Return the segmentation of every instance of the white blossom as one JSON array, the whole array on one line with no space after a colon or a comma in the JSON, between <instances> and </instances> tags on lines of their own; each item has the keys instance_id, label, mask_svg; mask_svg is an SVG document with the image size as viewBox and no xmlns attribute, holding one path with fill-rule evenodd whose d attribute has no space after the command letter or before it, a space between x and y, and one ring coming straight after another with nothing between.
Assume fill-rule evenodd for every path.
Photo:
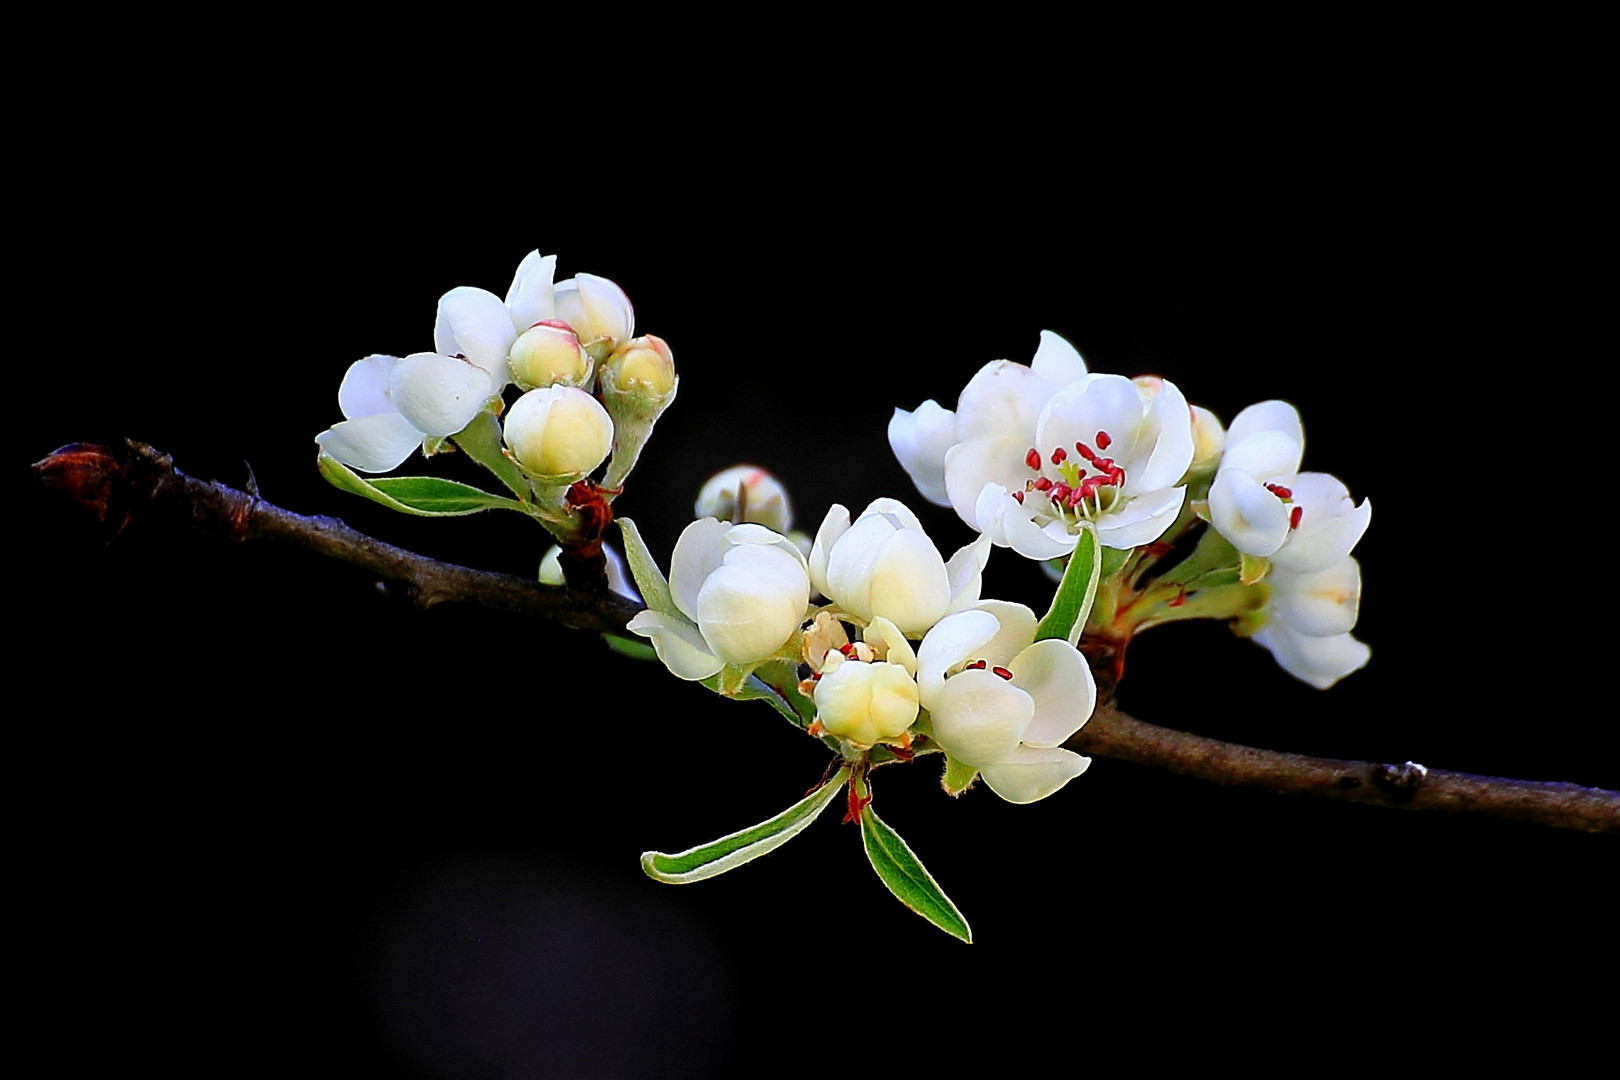
<instances>
[{"instance_id":1,"label":"white blossom","mask_svg":"<svg viewBox=\"0 0 1620 1080\"><path fill-rule=\"evenodd\" d=\"M1096 702L1096 687L1088 665L1076 649L1064 639L1033 640L1038 624L1034 612L1020 604L986 600L973 609L953 614L940 621L923 640L918 651L917 674L921 705L930 712L933 737L951 758L977 769L991 789L1009 802L1030 803L1050 795L1087 768L1090 760L1060 747L1090 718Z\"/></svg>"},{"instance_id":2,"label":"white blossom","mask_svg":"<svg viewBox=\"0 0 1620 1080\"><path fill-rule=\"evenodd\" d=\"M417 353L403 359L378 353L351 364L339 388L339 406L346 419L316 436L316 442L337 460L363 472L385 472L397 467L429 438L453 435L470 423L497 388L487 371L459 358L430 353Z\"/></svg>"},{"instance_id":3,"label":"white blossom","mask_svg":"<svg viewBox=\"0 0 1620 1080\"><path fill-rule=\"evenodd\" d=\"M883 617L893 622L906 636L918 638L949 612L966 608L978 600L989 544L982 538L959 549L947 563L910 509L895 499L881 498L871 503L852 523L847 509L836 504L829 510L818 531L809 559L809 572L815 589L861 620Z\"/></svg>"},{"instance_id":4,"label":"white blossom","mask_svg":"<svg viewBox=\"0 0 1620 1080\"><path fill-rule=\"evenodd\" d=\"M1370 648L1349 633L1358 619L1361 584L1359 564L1353 557L1346 557L1322 570L1298 574L1274 565L1264 582L1270 591L1265 624L1252 638L1267 649L1287 672L1317 688L1326 690L1340 679L1364 666L1370 658Z\"/></svg>"},{"instance_id":5,"label":"white blossom","mask_svg":"<svg viewBox=\"0 0 1620 1080\"><path fill-rule=\"evenodd\" d=\"M1355 506L1345 485L1330 474L1298 471L1305 442L1297 409L1285 402L1272 400L1249 406L1235 418L1227 434L1226 449L1208 496L1212 527L1244 554L1269 558L1276 567L1297 574L1326 570L1344 559L1363 535L1370 521L1370 500Z\"/></svg>"},{"instance_id":6,"label":"white blossom","mask_svg":"<svg viewBox=\"0 0 1620 1080\"><path fill-rule=\"evenodd\" d=\"M777 654L799 627L807 611L810 585L803 555L786 538L757 524L734 525L705 517L686 526L671 556L669 588L677 612L640 611L629 623L628 630L651 639L661 659L677 677L695 681L715 674L728 664L747 665Z\"/></svg>"}]
</instances>

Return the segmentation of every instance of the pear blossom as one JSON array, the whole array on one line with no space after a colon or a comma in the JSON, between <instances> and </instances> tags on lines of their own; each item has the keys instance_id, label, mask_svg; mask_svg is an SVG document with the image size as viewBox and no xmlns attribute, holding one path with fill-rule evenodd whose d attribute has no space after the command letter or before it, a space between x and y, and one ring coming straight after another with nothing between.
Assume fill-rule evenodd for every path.
<instances>
[{"instance_id":1,"label":"pear blossom","mask_svg":"<svg viewBox=\"0 0 1620 1080\"><path fill-rule=\"evenodd\" d=\"M713 475L702 485L694 505L695 516L732 521L755 522L785 535L792 528L793 516L786 489L778 479L766 470L753 465L738 465Z\"/></svg>"},{"instance_id":2,"label":"pear blossom","mask_svg":"<svg viewBox=\"0 0 1620 1080\"><path fill-rule=\"evenodd\" d=\"M651 640L660 658L677 678L696 681L714 675L727 665L749 665L777 654L802 624L808 605L810 585L804 557L790 541L763 526L750 523L734 525L705 517L686 526L671 556L669 590L676 612L641 611L628 624L628 630Z\"/></svg>"},{"instance_id":3,"label":"pear blossom","mask_svg":"<svg viewBox=\"0 0 1620 1080\"><path fill-rule=\"evenodd\" d=\"M1047 560L1072 552L1081 519L1093 521L1103 545L1129 549L1156 540L1174 521L1186 496L1183 481L1194 455L1193 416L1181 391L1168 380L1152 379L1138 384L1119 376L1088 373L1080 354L1058 336L1046 331L1030 367L1001 360L982 367L963 390L954 415L929 402L910 415L898 410L890 425L890 441L902 463L926 497L950 504L962 519L1001 547L1010 547L1029 558Z\"/></svg>"},{"instance_id":4,"label":"pear blossom","mask_svg":"<svg viewBox=\"0 0 1620 1080\"><path fill-rule=\"evenodd\" d=\"M1361 586L1359 564L1353 557L1346 557L1322 570L1304 573L1293 572L1274 565L1264 582L1270 591L1265 623L1252 638L1271 652L1283 670L1319 689L1327 689L1340 679L1364 666L1370 658L1370 648L1349 634L1358 618Z\"/></svg>"},{"instance_id":5,"label":"pear blossom","mask_svg":"<svg viewBox=\"0 0 1620 1080\"><path fill-rule=\"evenodd\" d=\"M918 638L948 613L968 607L978 600L989 544L983 537L959 549L947 563L910 509L896 499L880 498L871 503L852 523L848 510L836 504L829 510L818 531L809 558L809 573L816 590L862 621L885 617L909 637Z\"/></svg>"},{"instance_id":6,"label":"pear blossom","mask_svg":"<svg viewBox=\"0 0 1620 1080\"><path fill-rule=\"evenodd\" d=\"M1097 691L1088 665L1075 647L1063 639L1033 640L1038 623L1033 611L1021 604L985 600L974 608L945 617L925 636L917 653L917 677L921 705L930 711L933 738L951 758L977 769L989 787L1008 802L1030 803L1048 796L1087 769L1091 760L1060 747L1091 718Z\"/></svg>"},{"instance_id":7,"label":"pear blossom","mask_svg":"<svg viewBox=\"0 0 1620 1080\"><path fill-rule=\"evenodd\" d=\"M385 472L397 467L427 440L455 434L471 422L498 388L487 371L463 359L431 353L417 353L403 358L374 353L350 365L339 387L339 406L346 420L315 436L323 450L345 464L364 472Z\"/></svg>"},{"instance_id":8,"label":"pear blossom","mask_svg":"<svg viewBox=\"0 0 1620 1080\"><path fill-rule=\"evenodd\" d=\"M1250 406L1236 416L1227 434L1226 449L1208 495L1212 527L1244 554L1269 558L1276 567L1300 575L1328 569L1343 561L1366 530L1370 519L1370 500L1355 506L1344 483L1329 474L1298 471L1305 439L1297 410L1287 402L1272 400Z\"/></svg>"}]
</instances>

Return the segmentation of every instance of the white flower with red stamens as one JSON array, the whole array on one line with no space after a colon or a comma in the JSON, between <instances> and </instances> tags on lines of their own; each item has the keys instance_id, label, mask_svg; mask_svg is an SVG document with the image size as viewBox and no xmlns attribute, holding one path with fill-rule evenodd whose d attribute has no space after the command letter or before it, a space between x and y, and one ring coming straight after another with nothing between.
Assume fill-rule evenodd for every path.
<instances>
[{"instance_id":1,"label":"white flower with red stamens","mask_svg":"<svg viewBox=\"0 0 1620 1080\"><path fill-rule=\"evenodd\" d=\"M947 563L910 509L897 500L884 498L873 501L852 523L847 508L834 504L820 526L809 559L809 571L814 588L859 620L888 619L909 637L918 638L948 613L977 603L989 544L982 538L959 549Z\"/></svg>"},{"instance_id":2,"label":"white flower with red stamens","mask_svg":"<svg viewBox=\"0 0 1620 1080\"><path fill-rule=\"evenodd\" d=\"M977 769L991 789L1009 802L1030 803L1050 795L1087 768L1091 760L1060 747L1088 721L1095 706L1096 688L1090 669L1077 650L1064 639L1034 640L1038 620L1027 606L999 601L984 601L974 609L947 616L932 629L918 648L917 673L921 704L930 712L932 736L952 759Z\"/></svg>"},{"instance_id":3,"label":"white flower with red stamens","mask_svg":"<svg viewBox=\"0 0 1620 1080\"><path fill-rule=\"evenodd\" d=\"M1270 592L1266 623L1252 638L1271 652L1279 664L1292 675L1320 689L1327 689L1341 678L1363 667L1370 658L1370 648L1348 633L1357 621L1361 586L1359 565L1355 559L1347 556L1327 568L1309 573L1295 573L1275 566L1264 581Z\"/></svg>"},{"instance_id":4,"label":"white flower with red stamens","mask_svg":"<svg viewBox=\"0 0 1620 1080\"><path fill-rule=\"evenodd\" d=\"M758 524L733 525L707 517L689 524L678 540L670 561L669 592L677 612L641 611L626 625L631 632L651 639L660 658L677 677L696 681L715 674L728 664L748 666L776 654L794 634L806 615L810 588L804 557L790 541Z\"/></svg>"},{"instance_id":5,"label":"white flower with red stamens","mask_svg":"<svg viewBox=\"0 0 1620 1080\"><path fill-rule=\"evenodd\" d=\"M1208 496L1212 527L1244 554L1268 557L1276 567L1298 575L1329 569L1344 560L1369 525L1370 501L1355 506L1345 485L1330 474L1298 471L1305 441L1297 410L1286 402L1271 400L1248 407L1235 418L1227 433L1226 449Z\"/></svg>"},{"instance_id":6,"label":"white flower with red stamens","mask_svg":"<svg viewBox=\"0 0 1620 1080\"><path fill-rule=\"evenodd\" d=\"M981 374L964 391L960 412L966 414L973 405L974 431L950 449L945 458L945 481L951 503L961 517L1001 546L1012 548L1028 558L1046 560L1070 553L1082 520L1092 521L1104 546L1131 549L1157 540L1177 517L1186 493L1180 483L1191 464L1194 450L1192 414L1180 390L1166 379L1140 386L1118 375L1084 374L1042 400L1038 394L1008 395Z\"/></svg>"}]
</instances>

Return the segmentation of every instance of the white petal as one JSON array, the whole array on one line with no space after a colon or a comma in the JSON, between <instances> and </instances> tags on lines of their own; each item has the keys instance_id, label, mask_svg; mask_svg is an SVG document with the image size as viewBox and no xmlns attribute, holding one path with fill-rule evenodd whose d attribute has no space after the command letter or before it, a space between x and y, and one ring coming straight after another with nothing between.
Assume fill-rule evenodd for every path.
<instances>
[{"instance_id":1,"label":"white petal","mask_svg":"<svg viewBox=\"0 0 1620 1080\"><path fill-rule=\"evenodd\" d=\"M935 625L924 638L917 652L917 676L924 706L932 709L936 696L945 684L945 672L957 664L971 658L986 643L996 636L1000 626L996 616L986 611L970 610L948 616Z\"/></svg>"},{"instance_id":2,"label":"white petal","mask_svg":"<svg viewBox=\"0 0 1620 1080\"><path fill-rule=\"evenodd\" d=\"M342 422L316 436L316 442L332 457L356 470L375 473L386 472L397 467L422 445L423 434L396 412L389 411Z\"/></svg>"},{"instance_id":3,"label":"white petal","mask_svg":"<svg viewBox=\"0 0 1620 1080\"><path fill-rule=\"evenodd\" d=\"M435 328L435 352L449 356L460 355L487 372L503 386L507 377L506 359L516 335L511 316L505 304L492 293L475 287L464 286L451 289L440 299Z\"/></svg>"},{"instance_id":4,"label":"white petal","mask_svg":"<svg viewBox=\"0 0 1620 1080\"><path fill-rule=\"evenodd\" d=\"M1327 473L1301 473L1285 479L1301 512L1299 526L1291 531L1288 542L1272 556L1276 565L1296 573L1308 573L1328 568L1349 554L1370 524L1370 500L1355 506L1342 482Z\"/></svg>"},{"instance_id":5,"label":"white petal","mask_svg":"<svg viewBox=\"0 0 1620 1080\"><path fill-rule=\"evenodd\" d=\"M848 510L840 504L834 504L826 514L818 530L808 561L809 572L812 584L816 591L824 596L829 596L826 576L828 558L837 541L852 526Z\"/></svg>"},{"instance_id":6,"label":"white petal","mask_svg":"<svg viewBox=\"0 0 1620 1080\"><path fill-rule=\"evenodd\" d=\"M1280 622L1274 621L1253 635L1253 640L1267 648L1285 671L1319 689L1327 689L1340 679L1364 666L1370 658L1370 648L1347 633L1325 637L1315 637L1299 634Z\"/></svg>"},{"instance_id":7,"label":"white petal","mask_svg":"<svg viewBox=\"0 0 1620 1080\"><path fill-rule=\"evenodd\" d=\"M1278 400L1269 400L1252 405L1241 411L1234 419L1227 432L1227 445L1233 446L1260 431L1277 431L1291 439L1303 453L1304 441L1303 429L1297 409L1289 403ZM1297 462L1285 471L1291 472L1297 470Z\"/></svg>"},{"instance_id":8,"label":"white petal","mask_svg":"<svg viewBox=\"0 0 1620 1080\"><path fill-rule=\"evenodd\" d=\"M397 411L389 395L389 378L398 358L382 354L374 354L355 362L347 369L339 388L339 404L344 417L352 420L380 413Z\"/></svg>"},{"instance_id":9,"label":"white petal","mask_svg":"<svg viewBox=\"0 0 1620 1080\"><path fill-rule=\"evenodd\" d=\"M1037 447L1044 456L1057 447L1064 447L1072 457L1076 441L1127 466L1138 457L1145 459L1152 445L1138 453L1138 441L1142 433L1144 408L1140 391L1129 379L1110 374L1093 374L1070 384L1054 395L1039 418ZM1111 440L1106 451L1096 445L1098 432L1105 432Z\"/></svg>"},{"instance_id":10,"label":"white petal","mask_svg":"<svg viewBox=\"0 0 1620 1080\"><path fill-rule=\"evenodd\" d=\"M1122 549L1137 547L1154 542L1169 528L1179 513L1186 494L1185 487L1177 487L1164 491L1146 493L1128 500L1116 510L1102 515L1097 521L1099 540L1104 546Z\"/></svg>"},{"instance_id":11,"label":"white petal","mask_svg":"<svg viewBox=\"0 0 1620 1080\"><path fill-rule=\"evenodd\" d=\"M881 617L875 617L862 633L862 640L871 644L883 643L887 653L886 662L900 665L914 678L917 670L917 656L901 630L889 620Z\"/></svg>"},{"instance_id":12,"label":"white petal","mask_svg":"<svg viewBox=\"0 0 1620 1080\"><path fill-rule=\"evenodd\" d=\"M947 493L952 506L964 522L982 532L985 528L978 523L976 505L986 485L995 483L1006 491L1021 490L1035 475L1025 463L1025 456L1034 444L1027 434L1004 438L977 438L958 443L947 452L945 459L945 474Z\"/></svg>"},{"instance_id":13,"label":"white petal","mask_svg":"<svg viewBox=\"0 0 1620 1080\"><path fill-rule=\"evenodd\" d=\"M628 340L632 335L634 324L633 308L628 297L620 286L608 279L590 274L581 274L556 285L553 292L557 316L567 321L584 343L603 338L616 342Z\"/></svg>"},{"instance_id":14,"label":"white petal","mask_svg":"<svg viewBox=\"0 0 1620 1080\"><path fill-rule=\"evenodd\" d=\"M1288 539L1290 507L1252 475L1241 469L1223 468L1217 475L1209 490L1208 503L1213 528L1241 552L1257 556L1270 556Z\"/></svg>"},{"instance_id":15,"label":"white petal","mask_svg":"<svg viewBox=\"0 0 1620 1080\"><path fill-rule=\"evenodd\" d=\"M1292 434L1274 430L1261 430L1240 441L1233 442L1228 435L1227 447L1220 464L1221 469L1242 469L1260 480L1265 481L1296 472L1302 456L1302 445Z\"/></svg>"},{"instance_id":16,"label":"white petal","mask_svg":"<svg viewBox=\"0 0 1620 1080\"><path fill-rule=\"evenodd\" d=\"M1027 804L1048 797L1090 767L1091 759L1063 749L1042 749L1022 745L1002 760L979 770L988 787L1004 800L1017 804Z\"/></svg>"},{"instance_id":17,"label":"white petal","mask_svg":"<svg viewBox=\"0 0 1620 1080\"><path fill-rule=\"evenodd\" d=\"M1080 354L1070 342L1052 331L1042 330L1040 344L1031 362L1031 369L1040 376L1055 390L1086 375L1087 367Z\"/></svg>"},{"instance_id":18,"label":"white petal","mask_svg":"<svg viewBox=\"0 0 1620 1080\"><path fill-rule=\"evenodd\" d=\"M730 545L725 543L724 537L732 525L712 518L705 518L693 522L684 529L676 544L671 556L669 582L672 598L678 609L695 622L697 598L706 577L721 565Z\"/></svg>"},{"instance_id":19,"label":"white petal","mask_svg":"<svg viewBox=\"0 0 1620 1080\"><path fill-rule=\"evenodd\" d=\"M554 317L553 287L556 256L543 256L536 250L526 255L517 270L506 297L505 304L516 332L520 333L539 321Z\"/></svg>"},{"instance_id":20,"label":"white petal","mask_svg":"<svg viewBox=\"0 0 1620 1080\"><path fill-rule=\"evenodd\" d=\"M1127 465L1126 495L1132 495L1173 487L1184 477L1192 462L1194 449L1193 416L1183 394L1173 382L1161 379L1158 392L1149 406L1145 423L1145 439L1152 439L1152 447L1144 462L1134 467Z\"/></svg>"},{"instance_id":21,"label":"white petal","mask_svg":"<svg viewBox=\"0 0 1620 1080\"><path fill-rule=\"evenodd\" d=\"M981 767L1004 759L1016 748L1033 714L1033 703L1027 694L988 670L963 670L949 678L935 695L930 710L934 737L950 756L967 764Z\"/></svg>"},{"instance_id":22,"label":"white petal","mask_svg":"<svg viewBox=\"0 0 1620 1080\"><path fill-rule=\"evenodd\" d=\"M1024 557L1042 561L1068 554L1073 551L1076 541L1059 522L1055 521L1044 529L1029 518L1028 511L999 484L987 484L982 490L976 505L976 526L997 545L1010 547Z\"/></svg>"},{"instance_id":23,"label":"white petal","mask_svg":"<svg viewBox=\"0 0 1620 1080\"><path fill-rule=\"evenodd\" d=\"M725 663L710 652L697 627L675 616L644 610L630 620L626 627L632 632L652 640L655 650L668 669L679 678L690 681L701 680L717 673Z\"/></svg>"},{"instance_id":24,"label":"white petal","mask_svg":"<svg viewBox=\"0 0 1620 1080\"><path fill-rule=\"evenodd\" d=\"M978 539L965 545L956 552L946 564L950 593L948 612L963 610L977 603L982 589L982 572L987 562L992 544L990 538L982 535Z\"/></svg>"},{"instance_id":25,"label":"white petal","mask_svg":"<svg viewBox=\"0 0 1620 1080\"><path fill-rule=\"evenodd\" d=\"M401 415L426 435L447 436L459 432L475 417L494 390L491 378L485 370L466 361L434 353L417 353L403 359L394 366L390 381L390 395Z\"/></svg>"},{"instance_id":26,"label":"white petal","mask_svg":"<svg viewBox=\"0 0 1620 1080\"><path fill-rule=\"evenodd\" d=\"M960 396L956 412L958 437L964 441L979 438L1008 438L1026 443L1034 431L1041 409L1052 393L1052 386L1026 366L999 359L985 365L971 379Z\"/></svg>"},{"instance_id":27,"label":"white petal","mask_svg":"<svg viewBox=\"0 0 1620 1080\"><path fill-rule=\"evenodd\" d=\"M1268 579L1274 616L1296 632L1307 636L1324 637L1346 633L1353 628L1358 618L1361 583L1359 565L1355 559L1347 557L1325 570L1308 574L1297 574L1275 567Z\"/></svg>"},{"instance_id":28,"label":"white petal","mask_svg":"<svg viewBox=\"0 0 1620 1080\"><path fill-rule=\"evenodd\" d=\"M1013 684L1028 693L1034 702L1034 716L1021 741L1031 747L1056 747L1074 735L1092 716L1096 698L1095 682L1088 665L1079 652L1065 640L1049 639L1032 644L1021 652L1007 665L1013 673Z\"/></svg>"},{"instance_id":29,"label":"white petal","mask_svg":"<svg viewBox=\"0 0 1620 1080\"><path fill-rule=\"evenodd\" d=\"M924 401L913 413L896 408L888 426L888 438L895 455L924 498L937 505L950 505L945 482L944 461L946 453L957 442L955 413L940 406L935 400Z\"/></svg>"},{"instance_id":30,"label":"white petal","mask_svg":"<svg viewBox=\"0 0 1620 1080\"><path fill-rule=\"evenodd\" d=\"M884 544L873 568L868 595L869 617L881 616L890 619L908 636L919 638L947 613L951 598L951 584L944 561L931 539L920 529L904 529L892 534ZM858 522L843 542L847 544L861 526Z\"/></svg>"},{"instance_id":31,"label":"white petal","mask_svg":"<svg viewBox=\"0 0 1620 1080\"><path fill-rule=\"evenodd\" d=\"M976 610L985 611L996 617L999 626L995 635L977 648L972 655L977 658L983 658L993 665L1006 666L1033 641L1039 622L1032 610L1023 604L998 600L986 600L977 605Z\"/></svg>"},{"instance_id":32,"label":"white petal","mask_svg":"<svg viewBox=\"0 0 1620 1080\"><path fill-rule=\"evenodd\" d=\"M744 664L763 659L780 649L801 623L806 612L809 584L802 565L780 550L764 545L734 546L725 556L725 562L706 577L696 597L696 622L711 650L729 663Z\"/></svg>"}]
</instances>

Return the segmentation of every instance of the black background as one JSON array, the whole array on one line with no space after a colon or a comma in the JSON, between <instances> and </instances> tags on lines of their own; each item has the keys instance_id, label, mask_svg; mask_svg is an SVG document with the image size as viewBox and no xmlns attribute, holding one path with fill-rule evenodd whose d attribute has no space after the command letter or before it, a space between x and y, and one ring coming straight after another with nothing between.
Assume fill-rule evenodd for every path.
<instances>
[{"instance_id":1,"label":"black background","mask_svg":"<svg viewBox=\"0 0 1620 1080\"><path fill-rule=\"evenodd\" d=\"M1029 359L1043 327L1069 336L1094 370L1165 375L1224 419L1268 396L1295 402L1307 428L1306 468L1333 472L1376 508L1360 548L1370 666L1323 694L1284 675L1265 652L1213 625L1158 629L1135 644L1121 699L1138 717L1267 748L1616 787L1611 708L1594 689L1610 635L1573 621L1603 608L1611 588L1594 547L1602 477L1577 440L1605 423L1597 351L1568 328L1591 291L1564 256L1586 248L1583 194L1552 175L1504 176L1485 129L1377 131L1348 105L1311 138L1224 139L1075 163L1036 143L1000 144L980 130L933 143L841 145L836 132L717 145L698 157L529 143L487 154L425 132L414 146L304 140L265 114L236 134L181 129L97 156L80 149L37 176L13 285L11 487L16 822L41 999L94 1032L82 1050L398 1076L754 1076L959 1044L1014 1061L1113 1040L1143 1053L1340 1039L1489 1049L1493 1017L1577 1016L1613 949L1612 843L1552 830L1234 792L1107 760L1042 804L1012 807L983 789L950 801L929 763L878 775L878 805L962 909L979 941L964 947L905 912L866 868L855 831L827 818L772 856L720 879L675 889L643 878L638 853L683 848L773 815L817 781L826 756L762 705L726 703L561 628L448 605L422 614L384 597L366 575L295 550L221 542L134 523L112 543L33 486L24 466L64 442L135 437L167 450L185 472L242 486L251 467L264 498L468 566L532 574L544 537L517 515L418 522L335 492L315 474L312 435L338 420L337 382L358 356L429 349L436 298L457 284L503 291L532 247L624 285L642 330L671 342L683 381L619 506L665 560L705 476L743 460L777 472L811 532L830 503L905 498L947 553L970 537L951 512L923 505L885 445L891 409L954 396L982 362ZM985 593L1038 604L1039 575L998 550ZM439 458L429 470L477 482L461 461Z\"/></svg>"}]
</instances>

